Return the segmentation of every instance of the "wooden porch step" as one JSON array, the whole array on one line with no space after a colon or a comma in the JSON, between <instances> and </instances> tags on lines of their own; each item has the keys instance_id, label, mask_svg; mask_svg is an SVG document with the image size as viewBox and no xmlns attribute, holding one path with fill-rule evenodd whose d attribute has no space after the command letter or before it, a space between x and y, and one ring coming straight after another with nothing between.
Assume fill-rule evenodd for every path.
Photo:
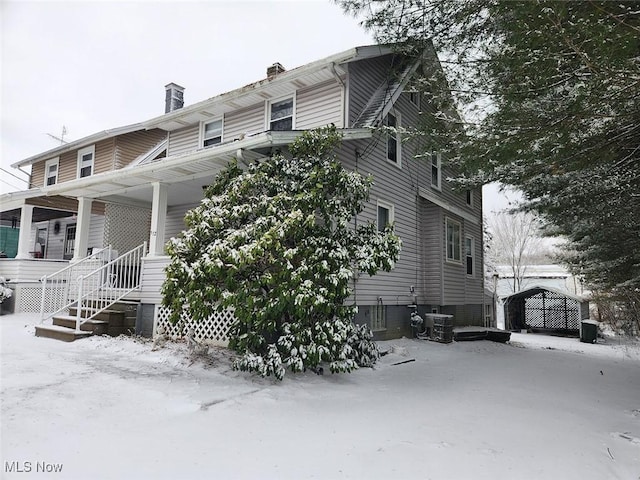
<instances>
[{"instance_id":1,"label":"wooden porch step","mask_svg":"<svg viewBox=\"0 0 640 480\"><path fill-rule=\"evenodd\" d=\"M80 325L80 330L90 332L95 335L102 335L108 333L109 326L109 322L102 320L89 319ZM53 319L53 325L73 329L75 329L76 323L76 317L70 316L55 316Z\"/></svg>"},{"instance_id":2,"label":"wooden porch step","mask_svg":"<svg viewBox=\"0 0 640 480\"><path fill-rule=\"evenodd\" d=\"M124 326L124 321L125 315L123 311L111 309L107 309L97 314L93 319L108 322L109 326L116 327ZM82 308L81 316L86 318L94 313L96 309L86 308ZM75 318L77 311L77 307L70 307L69 310L69 315Z\"/></svg>"},{"instance_id":3,"label":"wooden porch step","mask_svg":"<svg viewBox=\"0 0 640 480\"><path fill-rule=\"evenodd\" d=\"M92 333L83 331L81 332L77 332L73 329L54 325L39 325L35 327L35 335L38 337L42 337L55 339L67 342L72 342L78 339L85 338L92 335Z\"/></svg>"}]
</instances>

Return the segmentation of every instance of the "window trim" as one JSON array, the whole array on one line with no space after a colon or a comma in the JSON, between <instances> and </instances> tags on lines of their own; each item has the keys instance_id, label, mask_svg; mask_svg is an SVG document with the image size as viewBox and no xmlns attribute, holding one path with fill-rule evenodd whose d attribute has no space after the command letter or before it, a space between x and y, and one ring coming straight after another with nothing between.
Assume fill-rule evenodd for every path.
<instances>
[{"instance_id":1,"label":"window trim","mask_svg":"<svg viewBox=\"0 0 640 480\"><path fill-rule=\"evenodd\" d=\"M386 305L380 302L376 304L370 306L370 325L372 332L383 331L387 330L387 310Z\"/></svg>"},{"instance_id":2,"label":"window trim","mask_svg":"<svg viewBox=\"0 0 640 480\"><path fill-rule=\"evenodd\" d=\"M291 113L292 124L291 131L296 129L296 91L288 95L272 99L266 101L265 114L265 131L271 131L271 122L272 124L271 115L271 108L273 104L282 102L291 99L292 101L292 115Z\"/></svg>"},{"instance_id":3,"label":"window trim","mask_svg":"<svg viewBox=\"0 0 640 480\"><path fill-rule=\"evenodd\" d=\"M474 190L470 189L467 189L465 193L465 201L467 206L471 208L475 207L474 206Z\"/></svg>"},{"instance_id":4,"label":"window trim","mask_svg":"<svg viewBox=\"0 0 640 480\"><path fill-rule=\"evenodd\" d=\"M409 90L409 97L410 103L417 107L419 111L420 110L421 98L420 92L416 89L412 89L414 90Z\"/></svg>"},{"instance_id":5,"label":"window trim","mask_svg":"<svg viewBox=\"0 0 640 480\"><path fill-rule=\"evenodd\" d=\"M218 145L224 142L224 116L220 117L214 118L204 121L201 121L200 127L199 142L200 148L209 148L207 147ZM205 146L204 144L207 139L205 138L206 126L211 123L221 121L220 138L220 142L212 145Z\"/></svg>"},{"instance_id":6,"label":"window trim","mask_svg":"<svg viewBox=\"0 0 640 480\"><path fill-rule=\"evenodd\" d=\"M84 178L89 177L94 175L95 171L95 144L78 150L77 153L77 171L76 178ZM91 153L92 156L91 161L91 171L90 175L82 177L81 172L83 168L81 163L83 162L82 157L88 153Z\"/></svg>"},{"instance_id":7,"label":"window trim","mask_svg":"<svg viewBox=\"0 0 640 480\"><path fill-rule=\"evenodd\" d=\"M440 152L432 152L431 157L431 187L439 191L443 190L442 189L442 158ZM437 182L435 185L434 182L433 173L434 165L437 170L438 174L437 178ZM434 158L436 159L436 165L433 164Z\"/></svg>"},{"instance_id":8,"label":"window trim","mask_svg":"<svg viewBox=\"0 0 640 480\"><path fill-rule=\"evenodd\" d=\"M376 226L378 231L384 231L380 229L379 219L379 208L383 208L388 210L388 225L394 225L394 205L388 202L383 201L378 199L376 203Z\"/></svg>"},{"instance_id":9,"label":"window trim","mask_svg":"<svg viewBox=\"0 0 640 480\"><path fill-rule=\"evenodd\" d=\"M445 217L445 261L448 263L453 263L461 266L463 262L462 257L462 223L449 217ZM455 250L452 257L449 256L449 225L457 227L458 231L458 240L456 249L458 254L458 259L455 258Z\"/></svg>"},{"instance_id":10,"label":"window trim","mask_svg":"<svg viewBox=\"0 0 640 480\"><path fill-rule=\"evenodd\" d=\"M475 242L475 238L470 235L465 235L465 262L464 262L466 274L468 277L475 278L476 274ZM470 252L467 252L467 240L470 240ZM469 273L469 260L471 260L471 273Z\"/></svg>"},{"instance_id":11,"label":"window trim","mask_svg":"<svg viewBox=\"0 0 640 480\"><path fill-rule=\"evenodd\" d=\"M45 162L44 179L43 183L44 187L55 185L58 183L59 173L59 156L54 158L50 159ZM51 165L56 165L55 181L50 184L48 182L49 178L54 178L49 176L49 169Z\"/></svg>"},{"instance_id":12,"label":"window trim","mask_svg":"<svg viewBox=\"0 0 640 480\"><path fill-rule=\"evenodd\" d=\"M391 134L387 133L386 137L385 148L385 153L387 162L399 168L402 168L402 154L401 135L399 130L402 124L401 121L401 116L400 112L390 111L387 115L384 120L384 125L388 127L388 118L390 114L395 118L395 123L396 133L394 137L396 144L396 159L395 161L389 158L389 142Z\"/></svg>"}]
</instances>

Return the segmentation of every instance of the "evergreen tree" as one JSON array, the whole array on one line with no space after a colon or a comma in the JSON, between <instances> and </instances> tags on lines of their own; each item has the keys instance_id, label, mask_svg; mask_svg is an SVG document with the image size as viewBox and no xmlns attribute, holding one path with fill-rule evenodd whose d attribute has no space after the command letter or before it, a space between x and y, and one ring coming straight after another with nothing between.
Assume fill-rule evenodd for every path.
<instances>
[{"instance_id":1,"label":"evergreen tree","mask_svg":"<svg viewBox=\"0 0 640 480\"><path fill-rule=\"evenodd\" d=\"M346 304L354 276L362 272L373 276L379 269L390 270L399 256L400 241L389 225L382 233L372 224L350 225L350 220L363 210L372 180L355 172L345 170L333 152L341 139L334 126L305 133L289 147L289 155L277 154L242 171L235 162L222 172L207 190L201 205L186 214L187 230L168 244L168 251L172 258L163 287L164 305L169 306L176 322L184 307L192 319L204 322L214 310L233 308L236 320L230 331L230 346L241 355L235 367L282 379L287 367L295 373L327 362L332 372L345 372L376 362L378 353L368 327L354 325L355 306Z\"/></svg>"},{"instance_id":2,"label":"evergreen tree","mask_svg":"<svg viewBox=\"0 0 640 480\"><path fill-rule=\"evenodd\" d=\"M400 42L404 48L421 48L432 40L449 82L451 95L459 102L465 121L447 113L446 98L437 96L436 75L426 75L414 82L432 96L437 109L424 115L433 117L420 132L446 153L464 174L457 180L463 187L497 181L524 191L524 209L535 210L549 225L548 233L565 235L569 240L566 260L593 285L603 288L640 289L640 1L580 1L428 0L338 0L346 11L363 17L363 25L372 30L381 42Z\"/></svg>"}]
</instances>

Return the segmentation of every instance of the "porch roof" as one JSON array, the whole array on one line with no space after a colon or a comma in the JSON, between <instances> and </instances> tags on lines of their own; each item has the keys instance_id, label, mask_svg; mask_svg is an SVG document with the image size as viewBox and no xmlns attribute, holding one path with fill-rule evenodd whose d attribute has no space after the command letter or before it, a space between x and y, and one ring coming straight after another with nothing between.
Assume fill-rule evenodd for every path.
<instances>
[{"instance_id":1,"label":"porch roof","mask_svg":"<svg viewBox=\"0 0 640 480\"><path fill-rule=\"evenodd\" d=\"M103 173L25 192L20 192L20 198L7 198L7 202L13 200L17 207L23 203L26 198L59 195L77 198L81 197L147 207L152 203L152 184L157 182L169 185L169 205L176 205L194 203L202 199L202 187L214 178L234 158L247 165L251 162L264 157L270 153L271 148L288 145L301 135L304 131L267 131L238 140L166 158L150 163ZM359 129L340 129L344 140L352 140L371 137L372 131L366 127ZM10 193L2 197L11 197Z\"/></svg>"}]
</instances>

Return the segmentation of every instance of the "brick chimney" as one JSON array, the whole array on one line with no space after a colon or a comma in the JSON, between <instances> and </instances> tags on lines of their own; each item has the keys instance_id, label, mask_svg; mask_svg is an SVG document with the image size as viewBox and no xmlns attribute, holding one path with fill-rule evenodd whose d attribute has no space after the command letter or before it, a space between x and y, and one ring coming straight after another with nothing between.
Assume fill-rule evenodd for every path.
<instances>
[{"instance_id":1,"label":"brick chimney","mask_svg":"<svg viewBox=\"0 0 640 480\"><path fill-rule=\"evenodd\" d=\"M174 83L170 83L165 86L166 93L165 98L165 114L182 108L184 104L184 92L185 88L181 86Z\"/></svg>"},{"instance_id":2,"label":"brick chimney","mask_svg":"<svg viewBox=\"0 0 640 480\"><path fill-rule=\"evenodd\" d=\"M267 68L267 78L271 79L280 73L285 72L285 68L278 61Z\"/></svg>"}]
</instances>

